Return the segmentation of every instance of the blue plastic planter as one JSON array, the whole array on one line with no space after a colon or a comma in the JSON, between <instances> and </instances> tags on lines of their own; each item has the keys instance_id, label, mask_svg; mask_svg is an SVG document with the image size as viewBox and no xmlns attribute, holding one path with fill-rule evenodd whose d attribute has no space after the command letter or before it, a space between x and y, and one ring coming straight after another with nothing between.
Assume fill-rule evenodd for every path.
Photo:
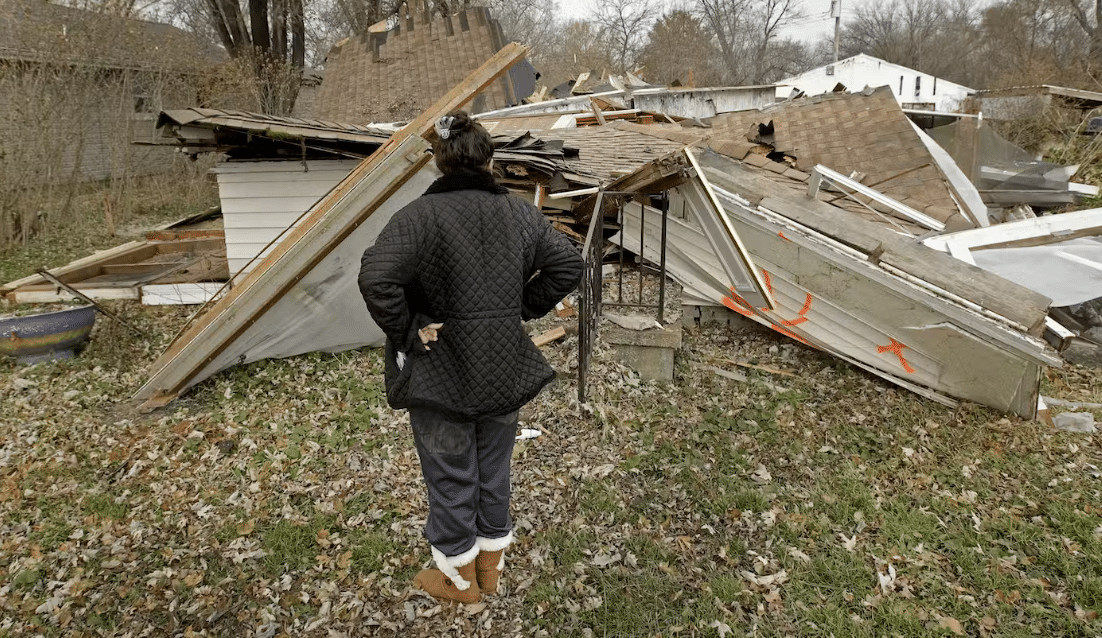
<instances>
[{"instance_id":1,"label":"blue plastic planter","mask_svg":"<svg viewBox=\"0 0 1102 638\"><path fill-rule=\"evenodd\" d=\"M18 362L30 364L41 361L73 358L76 349L87 340L95 320L95 307L90 305L65 310L17 317L0 318L0 354L15 358Z\"/></svg>"}]
</instances>

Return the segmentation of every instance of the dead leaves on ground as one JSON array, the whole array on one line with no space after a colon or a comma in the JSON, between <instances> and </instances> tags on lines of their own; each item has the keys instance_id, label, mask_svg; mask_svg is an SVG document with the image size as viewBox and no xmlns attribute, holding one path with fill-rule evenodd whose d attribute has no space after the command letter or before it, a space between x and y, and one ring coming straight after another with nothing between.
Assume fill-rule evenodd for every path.
<instances>
[{"instance_id":1,"label":"dead leaves on ground","mask_svg":"<svg viewBox=\"0 0 1102 638\"><path fill-rule=\"evenodd\" d=\"M1034 605L1094 627L1099 611L1084 603L1082 582L1060 577L1060 568L1092 574L1087 555L1102 543L1098 480L1088 468L1102 466L1096 439L1039 432L1034 426L922 406L917 400L769 334L707 328L688 331L692 356L794 371L788 393L770 389L747 367L748 383L737 383L685 366L675 386L645 381L598 349L588 403L576 402L576 336L544 348L562 378L532 404L528 424L544 434L517 444L513 482L517 543L509 553L502 594L467 608L443 605L409 588L412 575L430 560L421 532L426 512L424 489L406 418L380 406L378 353L368 351L263 362L218 375L152 419L128 413L118 406L144 378L139 365L123 371L90 357L61 365L0 369L0 517L0 633L64 635L78 627L92 636L155 633L256 636L423 635L584 635L600 622L619 622L665 635L743 635L754 630L811 634L820 609L866 621L866 610L894 610L933 632L987 636L1017 629L1019 611ZM1021 551L1004 531L1019 526L1038 536L1046 555ZM889 505L898 497L914 499L904 528ZM1001 585L988 592L974 586L980 573ZM827 577L838 590L808 584Z\"/></svg>"}]
</instances>

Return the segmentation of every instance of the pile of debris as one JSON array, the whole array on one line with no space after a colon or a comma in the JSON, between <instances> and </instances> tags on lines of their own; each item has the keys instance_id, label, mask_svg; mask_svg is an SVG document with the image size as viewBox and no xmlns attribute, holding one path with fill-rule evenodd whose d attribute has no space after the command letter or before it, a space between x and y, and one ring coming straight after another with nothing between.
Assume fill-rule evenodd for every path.
<instances>
[{"instance_id":1,"label":"pile of debris","mask_svg":"<svg viewBox=\"0 0 1102 638\"><path fill-rule=\"evenodd\" d=\"M965 399L1031 418L1037 413L1042 368L1061 365L1060 351L1083 351L1089 331L1073 310L1100 296L1102 209L1038 217L1021 204L1050 205L1089 195L1092 189L1069 181L1074 170L1031 165L1002 182L1030 188L989 188L1001 169L986 161L977 139L995 140L977 117L928 134L910 121L887 88L773 102L774 87L687 89L612 85L609 90L480 113L480 121L495 135L495 172L504 186L540 207L555 226L582 246L591 265L591 289L601 291L602 261L625 253L680 284L685 306L723 308L943 404ZM428 154L431 123L497 83L526 52L511 43L406 126L353 124L196 109L161 114L164 135L190 153L221 151L228 157L215 171L221 194L227 286L208 292L212 304L169 347L136 397L149 407L161 406L217 371L240 363L319 350L334 351L381 343L382 333L367 317L354 287L359 255L396 211L423 192L436 175ZM600 293L582 296L579 321L590 321L601 313ZM4 286L9 298L27 300L29 280ZM1042 174L1040 186L1022 175Z\"/></svg>"}]
</instances>

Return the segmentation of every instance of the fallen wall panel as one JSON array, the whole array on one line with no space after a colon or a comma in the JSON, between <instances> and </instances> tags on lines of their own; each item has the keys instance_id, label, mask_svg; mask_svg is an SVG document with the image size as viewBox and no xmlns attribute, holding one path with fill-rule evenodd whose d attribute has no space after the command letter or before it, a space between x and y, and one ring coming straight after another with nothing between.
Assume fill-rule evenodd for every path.
<instances>
[{"instance_id":1,"label":"fallen wall panel","mask_svg":"<svg viewBox=\"0 0 1102 638\"><path fill-rule=\"evenodd\" d=\"M204 315L188 326L153 365L153 375L134 395L144 409L153 409L174 400L181 392L221 369L266 355L268 346L283 353L345 349L366 343L363 325L370 322L364 307L354 314L330 315L326 304L342 294L345 304L362 303L358 294L347 294L356 287L354 273L358 271L359 256L381 228L385 218L423 191L432 175L423 171L430 159L428 143L423 138L432 135L433 123L442 115L461 107L525 56L527 49L514 43L503 48L475 72L389 140L313 207L301 223L288 231L273 252Z\"/></svg>"}]
</instances>

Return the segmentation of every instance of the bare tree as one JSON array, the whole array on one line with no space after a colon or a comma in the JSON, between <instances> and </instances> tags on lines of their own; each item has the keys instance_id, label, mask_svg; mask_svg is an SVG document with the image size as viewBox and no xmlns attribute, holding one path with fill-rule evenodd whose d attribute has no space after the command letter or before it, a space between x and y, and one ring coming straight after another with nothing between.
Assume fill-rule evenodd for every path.
<instances>
[{"instance_id":1,"label":"bare tree","mask_svg":"<svg viewBox=\"0 0 1102 638\"><path fill-rule=\"evenodd\" d=\"M613 53L600 28L592 22L578 20L559 24L557 36L546 54L542 56L540 70L547 85L552 86L576 77L582 71L604 71L613 66Z\"/></svg>"},{"instance_id":2,"label":"bare tree","mask_svg":"<svg viewBox=\"0 0 1102 638\"><path fill-rule=\"evenodd\" d=\"M1079 22L1080 15L1068 4L1068 0L1008 0L985 9L982 24L982 48L976 62L986 71L989 86L1002 86L1049 83L1097 89L1100 83L1098 58L1091 55L1091 35Z\"/></svg>"},{"instance_id":3,"label":"bare tree","mask_svg":"<svg viewBox=\"0 0 1102 638\"><path fill-rule=\"evenodd\" d=\"M161 0L57 0L57 4L98 13L103 13L132 18L142 18Z\"/></svg>"},{"instance_id":4,"label":"bare tree","mask_svg":"<svg viewBox=\"0 0 1102 638\"><path fill-rule=\"evenodd\" d=\"M697 8L707 25L715 35L724 65L724 81L733 84L759 84L780 79L771 75L775 72L769 63L770 48L776 43L780 30L793 20L801 17L792 0L697 0Z\"/></svg>"},{"instance_id":5,"label":"bare tree","mask_svg":"<svg viewBox=\"0 0 1102 638\"><path fill-rule=\"evenodd\" d=\"M1062 0L1070 8L1077 23L1088 37L1089 41L1087 64L1087 72L1097 81L1102 82L1102 0L1085 1L1079 0ZM1083 6L1093 4L1093 21L1090 15L1089 10Z\"/></svg>"},{"instance_id":6,"label":"bare tree","mask_svg":"<svg viewBox=\"0 0 1102 638\"><path fill-rule=\"evenodd\" d=\"M668 84L678 80L682 85L708 86L720 82L719 67L714 63L719 54L713 35L706 27L701 18L683 9L679 9L670 12L661 17L650 30L640 60L643 66L642 72L649 82Z\"/></svg>"},{"instance_id":7,"label":"bare tree","mask_svg":"<svg viewBox=\"0 0 1102 638\"><path fill-rule=\"evenodd\" d=\"M967 64L978 47L979 17L972 4L965 0L879 0L858 10L854 17L846 22L842 30L841 47L846 57L862 53L966 85L975 85L978 68Z\"/></svg>"},{"instance_id":8,"label":"bare tree","mask_svg":"<svg viewBox=\"0 0 1102 638\"><path fill-rule=\"evenodd\" d=\"M262 103L265 111L281 114L291 111L299 86L299 79L305 63L306 44L305 37L305 21L303 0L207 0L208 15L220 42L233 59L247 61L252 66L258 88L264 96Z\"/></svg>"},{"instance_id":9,"label":"bare tree","mask_svg":"<svg viewBox=\"0 0 1102 638\"><path fill-rule=\"evenodd\" d=\"M551 52L559 33L559 23L556 17L558 6L556 1L534 0L488 0L487 4L490 8L494 17L499 21L506 38L524 44L530 48L530 57L534 65L539 68Z\"/></svg>"},{"instance_id":10,"label":"bare tree","mask_svg":"<svg viewBox=\"0 0 1102 638\"><path fill-rule=\"evenodd\" d=\"M647 32L656 12L655 0L597 0L594 22L601 28L602 34L610 43L611 56L614 69L620 72L633 70L643 46Z\"/></svg>"}]
</instances>

